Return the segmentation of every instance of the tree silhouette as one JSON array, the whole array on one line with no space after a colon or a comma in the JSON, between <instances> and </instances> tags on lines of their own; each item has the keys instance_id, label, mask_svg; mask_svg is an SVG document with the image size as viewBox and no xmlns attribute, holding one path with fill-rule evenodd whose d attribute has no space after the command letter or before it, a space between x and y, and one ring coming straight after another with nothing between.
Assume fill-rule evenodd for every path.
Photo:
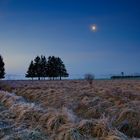
<instances>
[{"instance_id":1,"label":"tree silhouette","mask_svg":"<svg viewBox=\"0 0 140 140\"><path fill-rule=\"evenodd\" d=\"M61 77L68 77L68 75L67 71L63 62L59 57L51 56L48 57L48 60L46 60L46 57L42 55L40 56L42 57L37 56L34 60L35 61L31 61L31 62L28 69L26 76L27 77L31 77L33 79L34 77L38 77L38 80L40 80L40 78L44 78L45 80L45 77L49 77L49 78L54 80L55 78L59 77L61 81Z\"/></svg>"},{"instance_id":2,"label":"tree silhouette","mask_svg":"<svg viewBox=\"0 0 140 140\"><path fill-rule=\"evenodd\" d=\"M41 67L41 78L42 76L45 80L45 77L47 77L47 61L45 56L41 55L41 59L40 57L41 61L41 65L40 63Z\"/></svg>"},{"instance_id":3,"label":"tree silhouette","mask_svg":"<svg viewBox=\"0 0 140 140\"><path fill-rule=\"evenodd\" d=\"M4 64L2 56L0 54L0 79L5 78L5 70L4 65L6 64Z\"/></svg>"},{"instance_id":4,"label":"tree silhouette","mask_svg":"<svg viewBox=\"0 0 140 140\"><path fill-rule=\"evenodd\" d=\"M92 86L93 81L95 77L94 76L93 74L87 73L89 74L85 74L85 80L90 84L88 85Z\"/></svg>"},{"instance_id":5,"label":"tree silhouette","mask_svg":"<svg viewBox=\"0 0 140 140\"><path fill-rule=\"evenodd\" d=\"M57 57L59 58L56 58L57 62L57 69L58 75L60 78L61 81L61 77L68 77L69 75L67 72L67 71L63 62L61 59L62 58Z\"/></svg>"},{"instance_id":6,"label":"tree silhouette","mask_svg":"<svg viewBox=\"0 0 140 140\"><path fill-rule=\"evenodd\" d=\"M35 76L35 69L34 62L32 60L31 62L28 69L26 76L27 78L30 77L32 78L32 81Z\"/></svg>"},{"instance_id":7,"label":"tree silhouette","mask_svg":"<svg viewBox=\"0 0 140 140\"><path fill-rule=\"evenodd\" d=\"M68 77L68 74L64 64L62 60L58 57L53 56L49 56L48 59L47 66L47 70L48 68L47 74L50 79L53 78L53 81L55 77L59 77L61 81L61 77Z\"/></svg>"},{"instance_id":8,"label":"tree silhouette","mask_svg":"<svg viewBox=\"0 0 140 140\"><path fill-rule=\"evenodd\" d=\"M47 75L50 79L53 78L53 81L55 77L58 77L57 66L57 62L55 57L54 56L50 56L48 57L47 68Z\"/></svg>"},{"instance_id":9,"label":"tree silhouette","mask_svg":"<svg viewBox=\"0 0 140 140\"><path fill-rule=\"evenodd\" d=\"M35 73L35 77L39 77L38 78L39 81L42 76L41 62L41 59L38 55L34 60L34 65Z\"/></svg>"}]
</instances>

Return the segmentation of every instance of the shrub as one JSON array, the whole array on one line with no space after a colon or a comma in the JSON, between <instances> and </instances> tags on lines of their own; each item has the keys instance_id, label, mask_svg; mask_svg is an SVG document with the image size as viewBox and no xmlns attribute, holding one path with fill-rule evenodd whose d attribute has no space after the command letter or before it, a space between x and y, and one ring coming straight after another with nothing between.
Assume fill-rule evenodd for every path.
<instances>
[{"instance_id":1,"label":"shrub","mask_svg":"<svg viewBox=\"0 0 140 140\"><path fill-rule=\"evenodd\" d=\"M95 78L93 74L85 74L85 79L91 86L92 84L92 83L94 79Z\"/></svg>"}]
</instances>

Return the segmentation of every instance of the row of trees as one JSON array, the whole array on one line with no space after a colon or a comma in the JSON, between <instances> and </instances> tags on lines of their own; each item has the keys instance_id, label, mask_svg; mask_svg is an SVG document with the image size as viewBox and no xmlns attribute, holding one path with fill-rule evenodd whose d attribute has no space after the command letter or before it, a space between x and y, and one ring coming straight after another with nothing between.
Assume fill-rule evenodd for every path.
<instances>
[{"instance_id":1,"label":"row of trees","mask_svg":"<svg viewBox=\"0 0 140 140\"><path fill-rule=\"evenodd\" d=\"M54 80L54 79L59 77L60 81L62 77L67 77L70 75L67 72L67 71L63 62L61 59L61 58L53 56L49 56L47 60L46 57L42 55L41 57L39 56L38 56L33 60L32 60L30 64L27 72L26 75L27 78L38 78L38 80L42 79L46 79L44 78L47 77Z\"/></svg>"},{"instance_id":2,"label":"row of trees","mask_svg":"<svg viewBox=\"0 0 140 140\"><path fill-rule=\"evenodd\" d=\"M39 56L38 56L33 60L31 62L27 71L26 76L28 78L38 78L38 80L43 79L45 79L47 77L54 80L54 79L59 77L60 81L62 77L67 77L70 75L67 72L67 71L63 62L61 59L61 58L53 56L49 56L47 60L46 57L42 55L41 57ZM0 79L5 78L5 70L4 66L5 66L3 59L3 58L0 54Z\"/></svg>"}]
</instances>

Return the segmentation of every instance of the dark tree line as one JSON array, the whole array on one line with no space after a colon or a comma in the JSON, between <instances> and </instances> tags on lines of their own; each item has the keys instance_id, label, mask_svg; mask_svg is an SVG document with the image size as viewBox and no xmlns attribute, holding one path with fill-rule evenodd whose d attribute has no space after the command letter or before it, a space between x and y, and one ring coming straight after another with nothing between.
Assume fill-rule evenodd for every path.
<instances>
[{"instance_id":1,"label":"dark tree line","mask_svg":"<svg viewBox=\"0 0 140 140\"><path fill-rule=\"evenodd\" d=\"M26 74L26 77L34 79L32 78L38 78L38 80L43 79L45 79L47 77L54 80L54 79L59 77L60 81L62 77L67 77L69 76L66 69L64 64L62 60L58 57L53 56L49 56L47 60L46 57L42 55L41 57L37 56L34 60L32 60L29 66L28 70Z\"/></svg>"},{"instance_id":2,"label":"dark tree line","mask_svg":"<svg viewBox=\"0 0 140 140\"><path fill-rule=\"evenodd\" d=\"M4 66L5 66L2 56L0 54L0 79L5 78L5 70Z\"/></svg>"}]
</instances>

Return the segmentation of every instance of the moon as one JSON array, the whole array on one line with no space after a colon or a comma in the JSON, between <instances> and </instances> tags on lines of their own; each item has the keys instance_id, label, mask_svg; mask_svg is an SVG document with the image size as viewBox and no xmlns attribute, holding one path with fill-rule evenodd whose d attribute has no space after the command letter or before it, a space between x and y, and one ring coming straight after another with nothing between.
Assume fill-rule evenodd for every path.
<instances>
[{"instance_id":1,"label":"moon","mask_svg":"<svg viewBox=\"0 0 140 140\"><path fill-rule=\"evenodd\" d=\"M95 32L97 28L96 29L96 25L92 25L91 28L91 30Z\"/></svg>"}]
</instances>

